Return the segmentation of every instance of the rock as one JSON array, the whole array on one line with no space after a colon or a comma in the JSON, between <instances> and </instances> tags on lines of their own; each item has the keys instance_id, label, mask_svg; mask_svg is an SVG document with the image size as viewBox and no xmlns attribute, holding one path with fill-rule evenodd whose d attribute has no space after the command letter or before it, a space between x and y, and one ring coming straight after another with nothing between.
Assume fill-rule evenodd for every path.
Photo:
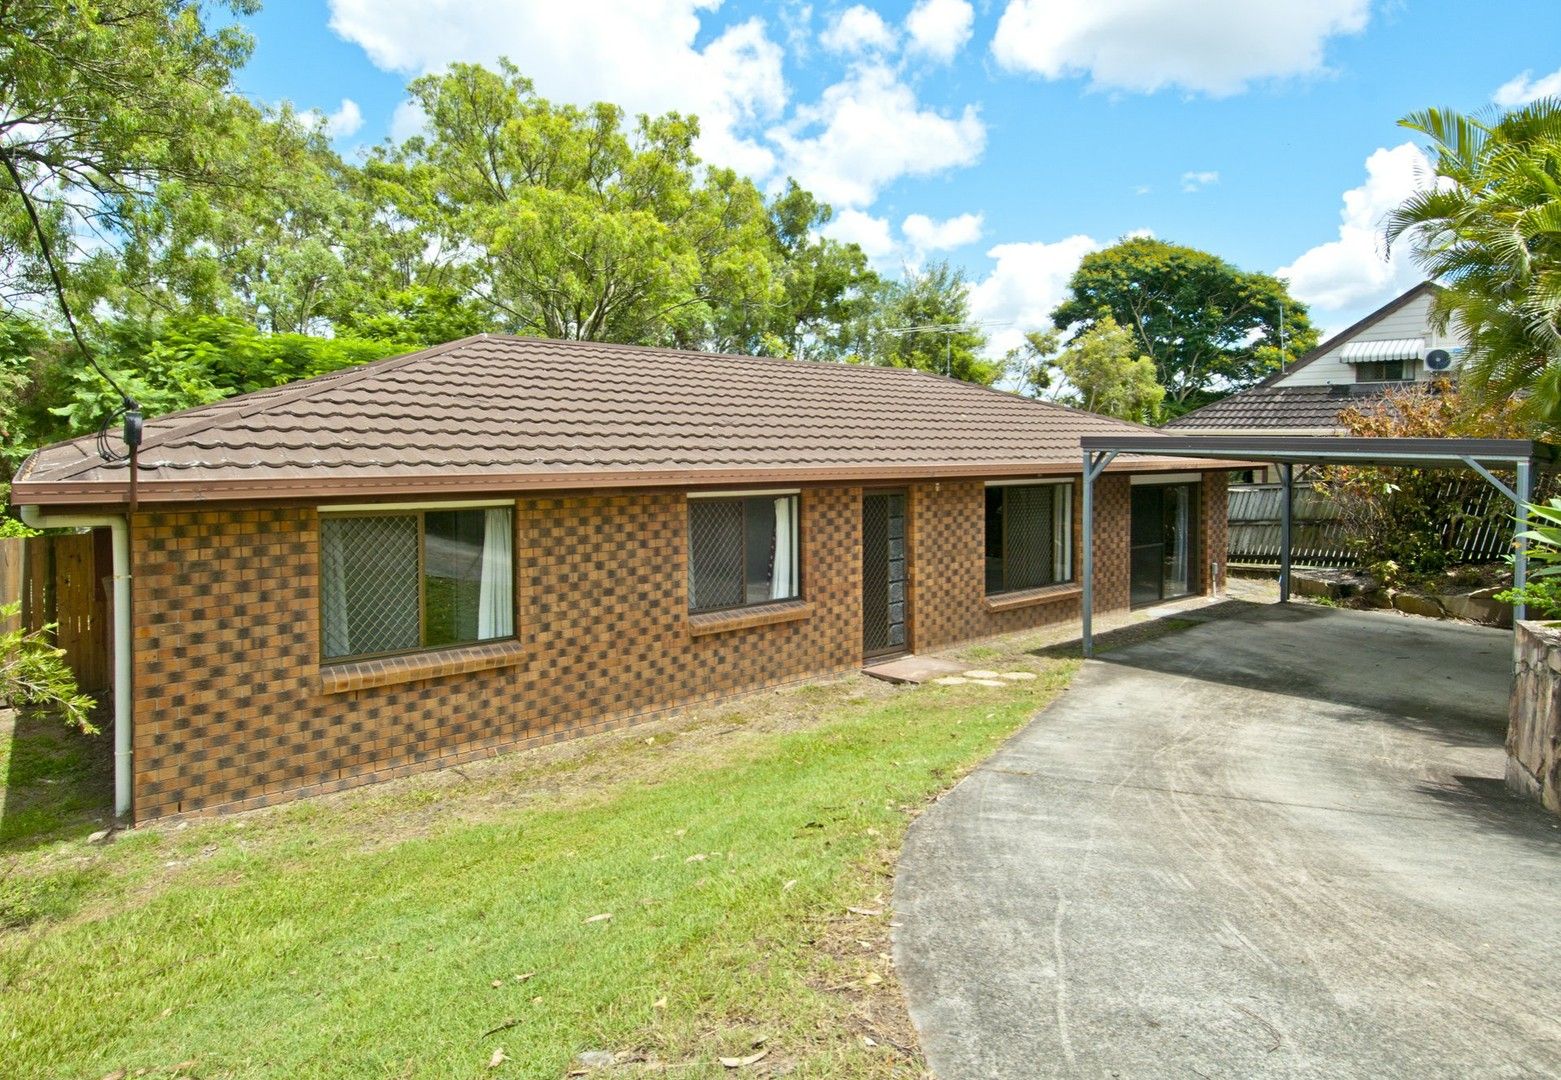
<instances>
[{"instance_id":1,"label":"rock","mask_svg":"<svg viewBox=\"0 0 1561 1080\"><path fill-rule=\"evenodd\" d=\"M998 673L994 671L980 670L971 670L964 673L967 677L974 679L992 679L997 677Z\"/></svg>"},{"instance_id":2,"label":"rock","mask_svg":"<svg viewBox=\"0 0 1561 1080\"><path fill-rule=\"evenodd\" d=\"M1408 592L1399 592L1392 597L1392 605L1395 609L1408 614L1437 619L1446 617L1446 613L1436 598Z\"/></svg>"},{"instance_id":3,"label":"rock","mask_svg":"<svg viewBox=\"0 0 1561 1080\"><path fill-rule=\"evenodd\" d=\"M93 844L105 844L111 841L116 831L111 826L110 828L91 833L87 838L87 842Z\"/></svg>"},{"instance_id":4,"label":"rock","mask_svg":"<svg viewBox=\"0 0 1561 1080\"><path fill-rule=\"evenodd\" d=\"M617 1064L617 1059L614 1053L601 1050L588 1050L577 1055L577 1062L584 1068L592 1070L610 1068Z\"/></svg>"},{"instance_id":5,"label":"rock","mask_svg":"<svg viewBox=\"0 0 1561 1080\"><path fill-rule=\"evenodd\" d=\"M1001 672L999 677L1006 680L1015 681L1029 681L1034 680L1038 677L1033 673L1020 671Z\"/></svg>"},{"instance_id":6,"label":"rock","mask_svg":"<svg viewBox=\"0 0 1561 1080\"><path fill-rule=\"evenodd\" d=\"M977 678L968 680L972 684L987 687L1002 687L1009 684L999 679L993 679Z\"/></svg>"}]
</instances>

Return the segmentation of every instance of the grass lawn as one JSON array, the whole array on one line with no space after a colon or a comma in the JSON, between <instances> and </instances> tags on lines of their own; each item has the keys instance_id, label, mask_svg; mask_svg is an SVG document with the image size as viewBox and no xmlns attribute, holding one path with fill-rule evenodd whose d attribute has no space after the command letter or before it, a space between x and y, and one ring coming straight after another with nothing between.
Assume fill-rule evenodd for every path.
<instances>
[{"instance_id":1,"label":"grass lawn","mask_svg":"<svg viewBox=\"0 0 1561 1080\"><path fill-rule=\"evenodd\" d=\"M913 814L987 755L1068 682L1077 662L1020 640L980 650L983 666L1036 673L1032 682L898 689L857 677L772 693L573 743L253 814L135 830L95 846L74 797L32 798L39 772L97 774L78 755L73 766L15 736L0 840L0 1072L9 1077L187 1076L192 1077L564 1077L584 1050L614 1051L623 1063L606 1074L857 1076L919 1075L922 1068L887 959L892 861ZM718 1059L766 1054L733 1074Z\"/></svg>"}]
</instances>

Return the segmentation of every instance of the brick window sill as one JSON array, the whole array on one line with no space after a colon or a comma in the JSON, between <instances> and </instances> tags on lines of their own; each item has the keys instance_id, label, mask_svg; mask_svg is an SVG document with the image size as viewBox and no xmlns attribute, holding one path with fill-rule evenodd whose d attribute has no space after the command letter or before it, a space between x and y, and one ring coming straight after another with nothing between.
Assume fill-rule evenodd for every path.
<instances>
[{"instance_id":1,"label":"brick window sill","mask_svg":"<svg viewBox=\"0 0 1561 1080\"><path fill-rule=\"evenodd\" d=\"M518 639L433 650L400 656L326 664L320 667L320 691L324 694L341 693L380 686L492 669L521 662L525 654L525 646Z\"/></svg>"},{"instance_id":2,"label":"brick window sill","mask_svg":"<svg viewBox=\"0 0 1561 1080\"><path fill-rule=\"evenodd\" d=\"M736 610L691 614L686 618L690 636L698 637L756 627L774 625L803 619L813 615L814 606L811 602L796 600L763 604Z\"/></svg>"},{"instance_id":3,"label":"brick window sill","mask_svg":"<svg viewBox=\"0 0 1561 1080\"><path fill-rule=\"evenodd\" d=\"M984 598L984 605L987 611L997 612L1068 600L1082 595L1082 588L1077 582L988 596Z\"/></svg>"}]
</instances>

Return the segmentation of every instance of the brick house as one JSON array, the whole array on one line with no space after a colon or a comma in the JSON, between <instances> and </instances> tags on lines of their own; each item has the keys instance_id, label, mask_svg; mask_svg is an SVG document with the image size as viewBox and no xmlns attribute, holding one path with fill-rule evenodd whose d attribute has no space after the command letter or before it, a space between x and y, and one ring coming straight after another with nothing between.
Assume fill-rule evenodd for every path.
<instances>
[{"instance_id":1,"label":"brick house","mask_svg":"<svg viewBox=\"0 0 1561 1080\"><path fill-rule=\"evenodd\" d=\"M117 641L118 807L138 821L221 808L254 807L625 725L656 712L859 668L866 657L943 646L1079 618L1080 436L1143 428L912 371L483 335L149 421L132 491L126 462L101 458L93 437L42 448L16 474L11 498L33 522L111 528L119 551ZM1223 570L1226 463L1143 458L1112 467L1096 486L1096 611L1218 588Z\"/></svg>"}]
</instances>

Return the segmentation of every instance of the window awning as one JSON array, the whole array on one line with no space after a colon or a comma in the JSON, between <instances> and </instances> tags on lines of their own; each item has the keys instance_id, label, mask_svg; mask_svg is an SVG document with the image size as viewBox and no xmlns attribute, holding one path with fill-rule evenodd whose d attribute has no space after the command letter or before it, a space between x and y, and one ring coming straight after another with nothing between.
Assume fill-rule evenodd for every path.
<instances>
[{"instance_id":1,"label":"window awning","mask_svg":"<svg viewBox=\"0 0 1561 1080\"><path fill-rule=\"evenodd\" d=\"M1354 341L1344 344L1339 358L1345 363L1361 363L1403 360L1416 360L1424 357L1426 349L1425 338L1410 338L1370 341Z\"/></svg>"}]
</instances>

